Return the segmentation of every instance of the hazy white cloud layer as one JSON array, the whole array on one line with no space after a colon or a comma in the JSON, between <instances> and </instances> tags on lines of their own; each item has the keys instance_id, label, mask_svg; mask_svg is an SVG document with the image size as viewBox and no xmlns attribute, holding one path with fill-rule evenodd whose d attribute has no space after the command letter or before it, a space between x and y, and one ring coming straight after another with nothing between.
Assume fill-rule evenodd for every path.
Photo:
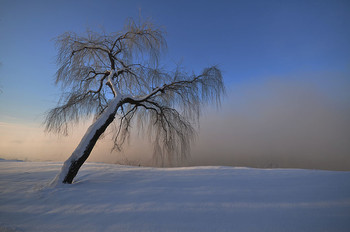
<instances>
[{"instance_id":1,"label":"hazy white cloud layer","mask_svg":"<svg viewBox=\"0 0 350 232\"><path fill-rule=\"evenodd\" d=\"M282 78L273 77L264 79L254 83L241 83L233 84L228 90L228 96L220 110L210 109L205 112L202 118L199 136L192 150L192 157L188 164L193 165L222 165L268 167L321 168L325 169L350 170L350 77L343 74L329 74L291 76ZM86 128L87 124L75 129L71 137L60 137L44 134L42 128L34 125L28 126L5 123L0 123L0 157L35 160L65 160L74 149ZM127 148L120 154L110 154L111 143L105 139L100 141L91 155L90 161L117 162L132 164L151 165L152 152L146 142L135 138Z\"/></svg>"}]
</instances>

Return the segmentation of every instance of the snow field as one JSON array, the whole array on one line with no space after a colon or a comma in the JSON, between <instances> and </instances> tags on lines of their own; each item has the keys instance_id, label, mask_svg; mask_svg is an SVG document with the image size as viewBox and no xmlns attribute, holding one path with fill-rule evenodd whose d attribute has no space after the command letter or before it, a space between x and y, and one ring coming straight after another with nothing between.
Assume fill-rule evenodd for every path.
<instances>
[{"instance_id":1,"label":"snow field","mask_svg":"<svg viewBox=\"0 0 350 232\"><path fill-rule=\"evenodd\" d=\"M85 231L89 232L106 231L350 231L350 172L285 169L272 169L268 170L244 168L218 167L163 168L165 169L136 167L94 163L88 163L84 165L78 175L74 184L48 187L48 184L60 170L62 163L44 162L25 162L3 161L0 165L0 231Z\"/></svg>"}]
</instances>

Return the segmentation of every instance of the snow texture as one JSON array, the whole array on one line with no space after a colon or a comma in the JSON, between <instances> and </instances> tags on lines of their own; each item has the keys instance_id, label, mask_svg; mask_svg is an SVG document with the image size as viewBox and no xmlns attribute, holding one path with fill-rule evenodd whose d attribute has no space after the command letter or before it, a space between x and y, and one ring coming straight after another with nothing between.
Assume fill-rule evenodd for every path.
<instances>
[{"instance_id":1,"label":"snow texture","mask_svg":"<svg viewBox=\"0 0 350 232\"><path fill-rule=\"evenodd\" d=\"M61 167L62 163L44 162L18 162L1 160L0 165L0 231L19 231L23 232L52 231L84 231L88 232L109 231L260 231L350 231L350 172L284 169L272 169L268 170L244 168L218 167L167 168L162 169L124 166L94 163L88 163L84 165L72 185L58 185L54 187L48 187L48 183Z\"/></svg>"}]
</instances>

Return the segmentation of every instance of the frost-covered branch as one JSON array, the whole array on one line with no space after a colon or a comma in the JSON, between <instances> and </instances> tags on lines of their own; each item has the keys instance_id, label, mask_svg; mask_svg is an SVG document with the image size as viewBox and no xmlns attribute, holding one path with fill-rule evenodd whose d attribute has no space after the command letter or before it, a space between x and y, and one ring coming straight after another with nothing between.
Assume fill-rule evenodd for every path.
<instances>
[{"instance_id":1,"label":"frost-covered branch","mask_svg":"<svg viewBox=\"0 0 350 232\"><path fill-rule=\"evenodd\" d=\"M115 146L119 149L125 141L126 134L129 134L132 117L137 115L139 124L148 124L145 133L153 138L155 154L158 158L160 154L168 154L168 162L176 162L177 158L184 159L189 153L190 144L196 133L193 124L197 124L200 112L201 105L213 99L218 104L224 91L221 73L215 66L204 70L202 74L197 76L190 76L182 74L182 79L179 79L180 73L176 71L177 76L173 76L174 81L153 89L150 93L141 97L136 97L126 96L124 101L132 106L133 112L138 112L138 114L131 114L125 121L121 119L118 132L115 136ZM177 111L178 107L182 112ZM123 140L118 140L119 136ZM145 128L141 126L137 128Z\"/></svg>"}]
</instances>

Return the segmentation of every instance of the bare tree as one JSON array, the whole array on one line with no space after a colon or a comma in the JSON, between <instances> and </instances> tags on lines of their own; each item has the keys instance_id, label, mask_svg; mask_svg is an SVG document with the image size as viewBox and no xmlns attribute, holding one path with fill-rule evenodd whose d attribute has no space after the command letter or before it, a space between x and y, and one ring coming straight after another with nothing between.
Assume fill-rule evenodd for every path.
<instances>
[{"instance_id":1,"label":"bare tree","mask_svg":"<svg viewBox=\"0 0 350 232\"><path fill-rule=\"evenodd\" d=\"M65 162L60 172L51 184L64 183L71 183L80 168L89 156L96 142L113 121L117 125L114 136L114 148L120 150L129 137L131 125L135 122L138 130L142 130L152 139L154 146L154 156L160 160L168 159L169 161L186 158L195 132L193 124L198 122L201 106L206 103L219 104L221 96L224 92L224 86L220 70L216 67L205 68L203 72L198 75L185 73L180 67L171 73L161 69L158 64L159 56L166 46L163 35L163 31L148 21L138 24L131 20L126 25L123 31L112 34L100 34L90 31L84 36L79 36L74 33L65 33L57 38L58 52L57 61L59 68L56 74L56 84L60 83L64 91L57 107L48 112L45 122L47 131L67 133L69 125L77 122L82 118L94 116L95 120L83 137L80 143L72 154Z\"/></svg>"}]
</instances>

